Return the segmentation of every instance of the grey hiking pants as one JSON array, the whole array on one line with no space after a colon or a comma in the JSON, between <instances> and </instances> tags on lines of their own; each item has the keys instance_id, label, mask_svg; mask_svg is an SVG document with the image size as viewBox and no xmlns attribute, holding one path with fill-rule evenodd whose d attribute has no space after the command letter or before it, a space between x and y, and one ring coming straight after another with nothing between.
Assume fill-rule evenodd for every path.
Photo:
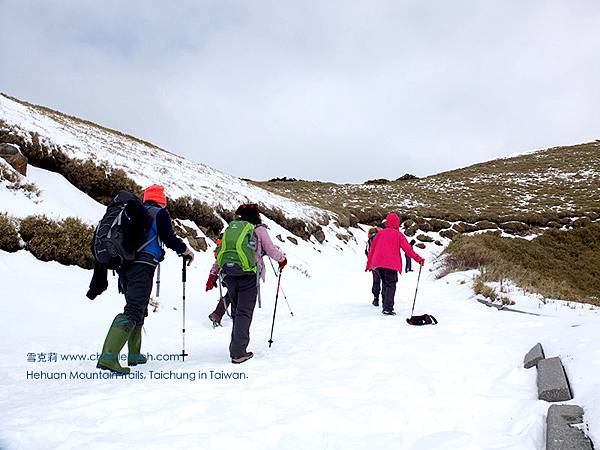
<instances>
[{"instance_id":1,"label":"grey hiking pants","mask_svg":"<svg viewBox=\"0 0 600 450\"><path fill-rule=\"evenodd\" d=\"M256 276L253 272L252 274L235 276L229 275L225 275L225 281L227 286L229 299L231 302L231 313L233 324L229 349L231 358L237 358L245 354L250 340L249 332L256 303L258 290Z\"/></svg>"},{"instance_id":2,"label":"grey hiking pants","mask_svg":"<svg viewBox=\"0 0 600 450\"><path fill-rule=\"evenodd\" d=\"M378 269L382 282L382 288L383 310L394 311L394 302L396 289L396 285L398 281L398 273L396 270L381 268Z\"/></svg>"}]
</instances>

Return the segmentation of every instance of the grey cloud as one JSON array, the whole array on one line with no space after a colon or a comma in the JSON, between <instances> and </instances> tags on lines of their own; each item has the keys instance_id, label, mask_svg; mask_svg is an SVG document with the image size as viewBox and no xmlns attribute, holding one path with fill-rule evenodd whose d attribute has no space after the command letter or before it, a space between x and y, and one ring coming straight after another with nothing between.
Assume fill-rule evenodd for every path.
<instances>
[{"instance_id":1,"label":"grey cloud","mask_svg":"<svg viewBox=\"0 0 600 450\"><path fill-rule=\"evenodd\" d=\"M600 10L595 1L494 1L256 2L229 1L125 2L0 0L0 54L5 68L0 73L0 86L3 91L136 134L171 150L236 175L253 178L284 176L354 182L377 177L393 178L408 172L425 175L514 152L599 138L600 126L597 120L600 36L596 31Z\"/></svg>"}]
</instances>

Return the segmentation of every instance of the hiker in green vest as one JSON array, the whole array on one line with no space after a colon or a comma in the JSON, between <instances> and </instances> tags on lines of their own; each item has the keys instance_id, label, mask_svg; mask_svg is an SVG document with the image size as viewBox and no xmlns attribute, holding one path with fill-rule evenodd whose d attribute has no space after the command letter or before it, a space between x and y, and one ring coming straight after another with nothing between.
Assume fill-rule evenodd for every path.
<instances>
[{"instance_id":1,"label":"hiker in green vest","mask_svg":"<svg viewBox=\"0 0 600 450\"><path fill-rule=\"evenodd\" d=\"M272 241L268 234L266 225L261 222L258 204L243 204L236 211L237 218L229 224L223 235L221 242L217 248L217 261L213 266L206 284L207 291L216 286L219 273L221 273L228 290L228 295L231 302L231 313L233 324L229 350L232 363L238 364L244 362L253 357L253 353L246 350L249 343L249 331L258 293L258 284L260 280L265 280L265 268L262 256L266 255L279 263L279 269L283 270L287 262L285 255Z\"/></svg>"}]
</instances>

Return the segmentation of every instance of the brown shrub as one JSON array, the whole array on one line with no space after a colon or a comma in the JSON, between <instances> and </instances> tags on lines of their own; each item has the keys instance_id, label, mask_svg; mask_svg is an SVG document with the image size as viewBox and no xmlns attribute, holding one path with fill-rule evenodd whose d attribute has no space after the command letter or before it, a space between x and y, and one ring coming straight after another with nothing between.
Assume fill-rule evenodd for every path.
<instances>
[{"instance_id":1,"label":"brown shrub","mask_svg":"<svg viewBox=\"0 0 600 450\"><path fill-rule=\"evenodd\" d=\"M224 226L222 222L209 205L189 196L185 196L174 200L170 200L167 205L167 209L172 218L174 218L193 221L204 233L212 239L216 238L222 230Z\"/></svg>"},{"instance_id":2,"label":"brown shrub","mask_svg":"<svg viewBox=\"0 0 600 450\"><path fill-rule=\"evenodd\" d=\"M280 209L274 208L261 207L261 213L271 220L272 220L293 234L305 240L309 239L311 234L310 234L308 225L303 220L295 218L287 218L283 212Z\"/></svg>"},{"instance_id":3,"label":"brown shrub","mask_svg":"<svg viewBox=\"0 0 600 450\"><path fill-rule=\"evenodd\" d=\"M9 252L15 252L21 249L21 245L20 240L17 229L17 224L15 220L4 213L0 213L0 249Z\"/></svg>"},{"instance_id":4,"label":"brown shrub","mask_svg":"<svg viewBox=\"0 0 600 450\"><path fill-rule=\"evenodd\" d=\"M439 219L431 219L428 221L432 231L436 232L440 231L444 229L450 228L451 224L447 221Z\"/></svg>"},{"instance_id":5,"label":"brown shrub","mask_svg":"<svg viewBox=\"0 0 600 450\"><path fill-rule=\"evenodd\" d=\"M478 230L497 229L498 225L495 223L488 220L483 220L475 223L474 225L477 229Z\"/></svg>"},{"instance_id":6,"label":"brown shrub","mask_svg":"<svg viewBox=\"0 0 600 450\"><path fill-rule=\"evenodd\" d=\"M583 218L579 218L573 221L572 226L577 228L582 227L589 226L587 225L591 224L591 219L587 217L581 217Z\"/></svg>"},{"instance_id":7,"label":"brown shrub","mask_svg":"<svg viewBox=\"0 0 600 450\"><path fill-rule=\"evenodd\" d=\"M483 268L482 281L498 281L508 278L527 291L537 293L547 297L600 304L600 224L593 224L586 227L565 231L550 229L531 241L515 238L502 238L492 232L474 236L460 236L451 242L445 251L447 256L445 262L446 272L458 270L477 269Z\"/></svg>"},{"instance_id":8,"label":"brown shrub","mask_svg":"<svg viewBox=\"0 0 600 450\"><path fill-rule=\"evenodd\" d=\"M359 223L374 226L379 226L387 216L387 213L384 209L376 207L371 207L367 208L349 208L350 216L350 226L354 227Z\"/></svg>"},{"instance_id":9,"label":"brown shrub","mask_svg":"<svg viewBox=\"0 0 600 450\"><path fill-rule=\"evenodd\" d=\"M417 224L413 224L413 225L408 227L404 232L405 235L409 237L414 237L418 230L418 226Z\"/></svg>"},{"instance_id":10,"label":"brown shrub","mask_svg":"<svg viewBox=\"0 0 600 450\"><path fill-rule=\"evenodd\" d=\"M75 265L87 269L93 268L93 257L91 251L91 243L94 229L77 218L67 218L57 222L44 216L29 216L21 221L19 229L21 237L25 242L25 248L37 258L43 261L55 261L67 265Z\"/></svg>"},{"instance_id":11,"label":"brown shrub","mask_svg":"<svg viewBox=\"0 0 600 450\"><path fill-rule=\"evenodd\" d=\"M69 158L61 168L61 174L76 187L85 192L91 197L103 204L108 204L120 190L129 190L141 197L143 191L141 187L127 176L125 172L121 169L112 169L105 163L97 164L91 160L83 161Z\"/></svg>"},{"instance_id":12,"label":"brown shrub","mask_svg":"<svg viewBox=\"0 0 600 450\"><path fill-rule=\"evenodd\" d=\"M445 238L452 239L459 234L458 233L457 231L450 229L446 229L448 230L443 230L439 232L440 236Z\"/></svg>"},{"instance_id":13,"label":"brown shrub","mask_svg":"<svg viewBox=\"0 0 600 450\"><path fill-rule=\"evenodd\" d=\"M522 233L530 230L530 226L522 222L516 221L511 221L509 222L505 222L500 224L500 228L502 228L506 233L515 234Z\"/></svg>"}]
</instances>

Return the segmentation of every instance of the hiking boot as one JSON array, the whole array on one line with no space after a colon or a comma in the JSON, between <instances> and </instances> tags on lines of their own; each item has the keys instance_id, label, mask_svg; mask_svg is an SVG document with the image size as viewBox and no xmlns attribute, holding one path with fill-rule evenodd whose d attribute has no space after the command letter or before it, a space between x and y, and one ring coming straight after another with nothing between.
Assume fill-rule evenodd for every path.
<instances>
[{"instance_id":1,"label":"hiking boot","mask_svg":"<svg viewBox=\"0 0 600 450\"><path fill-rule=\"evenodd\" d=\"M372 305L378 307L379 305L379 301L378 297L374 297L374 301L373 299Z\"/></svg>"},{"instance_id":2,"label":"hiking boot","mask_svg":"<svg viewBox=\"0 0 600 450\"><path fill-rule=\"evenodd\" d=\"M240 364L252 358L253 357L253 353L251 352L246 352L245 354L239 357L231 359L232 363L236 364Z\"/></svg>"},{"instance_id":3,"label":"hiking boot","mask_svg":"<svg viewBox=\"0 0 600 450\"><path fill-rule=\"evenodd\" d=\"M118 314L114 319L110 327L103 346L101 354L96 367L103 370L124 374L130 373L129 367L122 367L119 362L119 353L127 341L134 327L133 322L124 314Z\"/></svg>"},{"instance_id":4,"label":"hiking boot","mask_svg":"<svg viewBox=\"0 0 600 450\"><path fill-rule=\"evenodd\" d=\"M383 315L387 315L392 316L397 314L392 310L383 310L382 313Z\"/></svg>"},{"instance_id":5,"label":"hiking boot","mask_svg":"<svg viewBox=\"0 0 600 450\"><path fill-rule=\"evenodd\" d=\"M222 326L221 323L221 317L217 317L219 316L213 312L208 317L211 321L214 328L219 327L217 326Z\"/></svg>"},{"instance_id":6,"label":"hiking boot","mask_svg":"<svg viewBox=\"0 0 600 450\"><path fill-rule=\"evenodd\" d=\"M135 326L132 331L128 339L128 365L133 366L147 363L147 358L140 353L141 348L142 332L142 326Z\"/></svg>"}]
</instances>

